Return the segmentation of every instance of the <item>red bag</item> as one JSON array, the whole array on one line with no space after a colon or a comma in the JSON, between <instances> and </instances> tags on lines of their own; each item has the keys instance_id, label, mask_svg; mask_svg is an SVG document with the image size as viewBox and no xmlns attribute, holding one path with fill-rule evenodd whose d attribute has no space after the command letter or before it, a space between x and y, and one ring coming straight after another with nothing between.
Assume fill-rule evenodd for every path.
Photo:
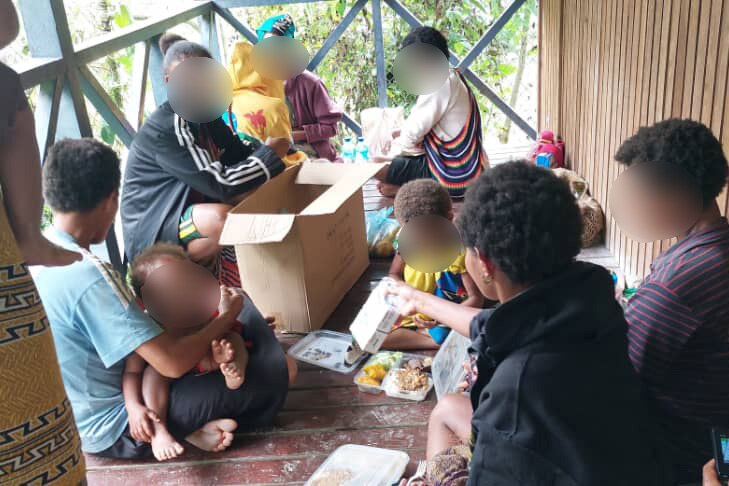
<instances>
[{"instance_id":1,"label":"red bag","mask_svg":"<svg viewBox=\"0 0 729 486\"><path fill-rule=\"evenodd\" d=\"M534 164L538 155L543 154L551 154L551 168L564 168L564 141L559 137L555 138L553 132L549 130L545 130L541 132L536 146L530 155L529 160Z\"/></svg>"}]
</instances>

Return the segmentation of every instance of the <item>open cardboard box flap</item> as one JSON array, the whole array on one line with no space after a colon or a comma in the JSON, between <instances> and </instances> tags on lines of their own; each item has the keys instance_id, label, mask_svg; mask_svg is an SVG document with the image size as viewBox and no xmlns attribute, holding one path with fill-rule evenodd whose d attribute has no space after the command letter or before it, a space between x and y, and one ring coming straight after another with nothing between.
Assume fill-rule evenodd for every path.
<instances>
[{"instance_id":1,"label":"open cardboard box flap","mask_svg":"<svg viewBox=\"0 0 729 486\"><path fill-rule=\"evenodd\" d=\"M320 184L332 186L304 209L300 214L304 216L328 214L334 213L352 194L358 190L380 170L383 165L377 164L345 164L304 163L296 177L296 184Z\"/></svg>"},{"instance_id":2,"label":"open cardboard box flap","mask_svg":"<svg viewBox=\"0 0 729 486\"><path fill-rule=\"evenodd\" d=\"M229 213L220 238L220 244L225 245L271 243L282 242L292 229L297 216L317 216L335 213L340 206L380 170L381 164L354 164L304 163L299 166L291 168L262 186ZM259 211L247 212L247 207L255 205L253 199L275 199L290 183L317 186L330 186L320 195L297 214L279 214Z\"/></svg>"}]
</instances>

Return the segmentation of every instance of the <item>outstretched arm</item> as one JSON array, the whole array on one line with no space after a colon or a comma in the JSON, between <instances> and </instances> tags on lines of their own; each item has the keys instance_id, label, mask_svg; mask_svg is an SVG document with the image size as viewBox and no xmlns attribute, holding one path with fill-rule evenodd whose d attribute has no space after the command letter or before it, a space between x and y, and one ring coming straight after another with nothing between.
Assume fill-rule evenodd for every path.
<instances>
[{"instance_id":1,"label":"outstretched arm","mask_svg":"<svg viewBox=\"0 0 729 486\"><path fill-rule=\"evenodd\" d=\"M448 301L432 294L416 290L404 283L400 283L388 289L389 293L399 296L401 300L401 306L400 311L402 315L413 315L419 313L427 315L432 319L447 326L466 337L470 337L470 323L475 316L480 313L481 309L467 306Z\"/></svg>"}]
</instances>

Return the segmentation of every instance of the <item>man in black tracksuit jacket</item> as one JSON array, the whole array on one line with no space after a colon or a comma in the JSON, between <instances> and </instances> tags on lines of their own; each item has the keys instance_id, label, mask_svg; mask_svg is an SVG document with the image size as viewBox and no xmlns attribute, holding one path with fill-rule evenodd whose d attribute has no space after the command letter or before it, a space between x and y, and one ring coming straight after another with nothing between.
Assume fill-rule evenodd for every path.
<instances>
[{"instance_id":1,"label":"man in black tracksuit jacket","mask_svg":"<svg viewBox=\"0 0 729 486\"><path fill-rule=\"evenodd\" d=\"M208 123L200 124L187 122L174 112L168 102L164 102L146 121L137 134L130 149L125 170L121 206L125 253L129 261L145 248L158 241L177 243L180 219L187 206L193 202L226 202L259 186L285 169L284 163L270 147L254 142L241 141L220 118Z\"/></svg>"}]
</instances>

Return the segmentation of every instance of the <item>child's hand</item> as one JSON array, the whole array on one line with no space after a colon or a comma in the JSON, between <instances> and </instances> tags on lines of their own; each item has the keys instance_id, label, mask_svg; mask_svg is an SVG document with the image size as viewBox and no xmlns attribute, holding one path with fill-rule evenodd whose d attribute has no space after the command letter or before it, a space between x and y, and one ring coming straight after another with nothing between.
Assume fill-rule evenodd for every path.
<instances>
[{"instance_id":1,"label":"child's hand","mask_svg":"<svg viewBox=\"0 0 729 486\"><path fill-rule=\"evenodd\" d=\"M272 331L276 331L276 317L274 316L266 316L265 319L268 326Z\"/></svg>"},{"instance_id":2,"label":"child's hand","mask_svg":"<svg viewBox=\"0 0 729 486\"><path fill-rule=\"evenodd\" d=\"M239 291L233 288L222 286L220 288L221 297L218 308L219 316L226 318L235 318L239 315L243 308L243 298Z\"/></svg>"},{"instance_id":3,"label":"child's hand","mask_svg":"<svg viewBox=\"0 0 729 486\"><path fill-rule=\"evenodd\" d=\"M413 321L418 327L427 329L431 329L437 326L437 321L429 319L425 319L419 314L414 316L413 317Z\"/></svg>"},{"instance_id":4,"label":"child's hand","mask_svg":"<svg viewBox=\"0 0 729 486\"><path fill-rule=\"evenodd\" d=\"M130 435L136 440L150 443L154 434L154 427L153 423L157 423L161 422L157 414L142 404L137 404L130 407L128 405L127 409L129 420Z\"/></svg>"}]
</instances>

